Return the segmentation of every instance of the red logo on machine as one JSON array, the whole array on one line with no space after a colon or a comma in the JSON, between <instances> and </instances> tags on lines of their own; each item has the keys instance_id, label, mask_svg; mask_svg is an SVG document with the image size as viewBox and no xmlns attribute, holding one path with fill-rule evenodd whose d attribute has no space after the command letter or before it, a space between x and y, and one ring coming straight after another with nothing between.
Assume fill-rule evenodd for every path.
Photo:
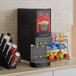
<instances>
[{"instance_id":1,"label":"red logo on machine","mask_svg":"<svg viewBox=\"0 0 76 76\"><path fill-rule=\"evenodd\" d=\"M37 20L37 32L50 32L50 17L44 16L40 17L38 17Z\"/></svg>"}]
</instances>

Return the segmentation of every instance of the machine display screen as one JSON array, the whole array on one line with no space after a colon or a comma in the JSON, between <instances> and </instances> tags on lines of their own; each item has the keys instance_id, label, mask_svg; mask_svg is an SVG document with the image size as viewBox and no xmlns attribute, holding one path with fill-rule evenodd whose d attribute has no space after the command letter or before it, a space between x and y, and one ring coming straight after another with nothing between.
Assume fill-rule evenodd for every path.
<instances>
[{"instance_id":1,"label":"machine display screen","mask_svg":"<svg viewBox=\"0 0 76 76\"><path fill-rule=\"evenodd\" d=\"M44 33L52 31L51 30L51 26L50 28L51 24L51 10L49 9L41 9L37 10L37 32L40 33Z\"/></svg>"}]
</instances>

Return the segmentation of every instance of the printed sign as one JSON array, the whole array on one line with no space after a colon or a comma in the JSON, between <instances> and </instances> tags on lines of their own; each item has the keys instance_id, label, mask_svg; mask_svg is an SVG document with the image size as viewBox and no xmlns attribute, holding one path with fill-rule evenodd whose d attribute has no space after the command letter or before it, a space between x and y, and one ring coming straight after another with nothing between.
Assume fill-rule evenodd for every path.
<instances>
[{"instance_id":1,"label":"printed sign","mask_svg":"<svg viewBox=\"0 0 76 76\"><path fill-rule=\"evenodd\" d=\"M50 20L51 11L49 9L45 9L41 10L42 9L38 10L37 11L37 32L50 32L51 31L50 27L51 29L50 25L51 23L50 22L51 18Z\"/></svg>"}]
</instances>

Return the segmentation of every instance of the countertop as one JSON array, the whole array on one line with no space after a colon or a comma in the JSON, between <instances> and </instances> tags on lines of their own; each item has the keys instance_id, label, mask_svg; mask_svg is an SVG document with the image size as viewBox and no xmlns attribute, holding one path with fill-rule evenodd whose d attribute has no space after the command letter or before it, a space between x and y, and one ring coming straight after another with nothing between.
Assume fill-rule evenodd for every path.
<instances>
[{"instance_id":1,"label":"countertop","mask_svg":"<svg viewBox=\"0 0 76 76\"><path fill-rule=\"evenodd\" d=\"M51 62L51 66L42 68L34 68L29 66L29 62L27 61L23 61L18 65L16 69L12 69L10 70L3 68L1 72L0 70L0 76L17 76L19 74L23 74L28 75L32 73L34 74L35 73L42 72L55 70L64 69L72 68L76 68L76 58L71 58L69 62L69 60L63 60L59 61Z\"/></svg>"}]
</instances>

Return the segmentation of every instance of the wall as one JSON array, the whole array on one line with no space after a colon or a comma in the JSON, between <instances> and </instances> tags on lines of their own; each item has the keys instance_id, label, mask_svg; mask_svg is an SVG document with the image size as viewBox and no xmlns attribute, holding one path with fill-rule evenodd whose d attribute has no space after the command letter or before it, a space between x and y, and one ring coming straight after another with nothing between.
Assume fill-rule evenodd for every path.
<instances>
[{"instance_id":1,"label":"wall","mask_svg":"<svg viewBox=\"0 0 76 76\"><path fill-rule=\"evenodd\" d=\"M0 33L3 32L5 33L10 32L14 40L14 43L17 43L17 8L51 8L52 10L52 15L51 13L52 17L52 20L51 18L52 24L52 31L54 31L66 33L67 33L69 37L68 41L69 39L69 50L71 50L71 26L73 23L73 19L72 15L73 17L72 8L72 0L0 0Z\"/></svg>"},{"instance_id":2,"label":"wall","mask_svg":"<svg viewBox=\"0 0 76 76\"><path fill-rule=\"evenodd\" d=\"M72 39L71 37L72 45L72 56L75 57L76 57L76 25L73 25L72 28Z\"/></svg>"},{"instance_id":3,"label":"wall","mask_svg":"<svg viewBox=\"0 0 76 76\"><path fill-rule=\"evenodd\" d=\"M73 12L74 16L73 14L74 18L73 16L73 22L75 26L76 22L76 0L73 0Z\"/></svg>"},{"instance_id":4,"label":"wall","mask_svg":"<svg viewBox=\"0 0 76 76\"><path fill-rule=\"evenodd\" d=\"M73 18L73 23L74 23L72 27L72 31L71 29L72 34L71 38L72 44L71 43L72 47L72 56L75 57L76 57L76 50L75 52L76 46L76 34L75 36L76 32L76 0L72 0L75 2L73 2L74 4L73 8L74 6L73 11L73 15L74 13Z\"/></svg>"}]
</instances>

